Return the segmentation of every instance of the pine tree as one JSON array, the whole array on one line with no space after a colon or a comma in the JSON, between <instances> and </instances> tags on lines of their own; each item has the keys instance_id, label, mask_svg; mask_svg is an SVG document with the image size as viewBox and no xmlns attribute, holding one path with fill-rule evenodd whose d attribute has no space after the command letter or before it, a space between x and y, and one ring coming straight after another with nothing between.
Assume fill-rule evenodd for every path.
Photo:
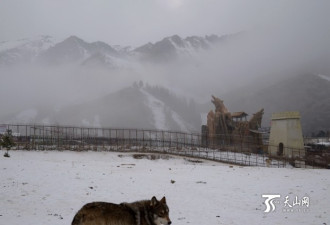
<instances>
[{"instance_id":1,"label":"pine tree","mask_svg":"<svg viewBox=\"0 0 330 225\"><path fill-rule=\"evenodd\" d=\"M16 145L13 139L12 132L13 131L9 129L8 128L6 132L1 138L1 146L7 149L7 152L3 155L6 157L10 157L9 153L8 152L10 149Z\"/></svg>"}]
</instances>

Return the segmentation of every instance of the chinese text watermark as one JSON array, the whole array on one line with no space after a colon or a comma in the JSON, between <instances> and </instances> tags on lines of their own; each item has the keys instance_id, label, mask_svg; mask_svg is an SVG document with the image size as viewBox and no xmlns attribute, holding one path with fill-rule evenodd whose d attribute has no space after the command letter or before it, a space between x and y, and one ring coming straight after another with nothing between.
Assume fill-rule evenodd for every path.
<instances>
[{"instance_id":1,"label":"chinese text watermark","mask_svg":"<svg viewBox=\"0 0 330 225\"><path fill-rule=\"evenodd\" d=\"M265 202L266 208L264 212L267 213L274 212L276 208L280 208L283 212L309 212L310 202L309 196L306 196L300 197L296 195L295 196L289 195L285 195L287 196L283 197L282 198L280 194L263 194L262 197L265 198Z\"/></svg>"}]
</instances>

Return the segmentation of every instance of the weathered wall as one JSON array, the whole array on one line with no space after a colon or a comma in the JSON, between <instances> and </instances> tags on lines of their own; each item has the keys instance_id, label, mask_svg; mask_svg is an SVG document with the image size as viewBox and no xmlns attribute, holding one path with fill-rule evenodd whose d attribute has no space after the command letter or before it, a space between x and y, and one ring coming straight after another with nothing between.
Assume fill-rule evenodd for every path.
<instances>
[{"instance_id":1,"label":"weathered wall","mask_svg":"<svg viewBox=\"0 0 330 225\"><path fill-rule=\"evenodd\" d=\"M269 142L269 146L268 150L270 155L275 156L283 156L291 158L305 155L303 138L300 120L300 116L299 112L282 112L278 113L274 113L272 116L271 128ZM281 143L283 151L284 152L280 153Z\"/></svg>"}]
</instances>

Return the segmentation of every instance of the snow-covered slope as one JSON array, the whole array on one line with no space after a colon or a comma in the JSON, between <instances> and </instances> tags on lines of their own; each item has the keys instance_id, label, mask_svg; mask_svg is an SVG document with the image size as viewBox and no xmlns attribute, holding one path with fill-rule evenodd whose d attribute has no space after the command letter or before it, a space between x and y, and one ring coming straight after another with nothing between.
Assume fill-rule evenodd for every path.
<instances>
[{"instance_id":1,"label":"snow-covered slope","mask_svg":"<svg viewBox=\"0 0 330 225\"><path fill-rule=\"evenodd\" d=\"M219 37L214 35L203 37L194 36L188 37L184 39L177 35L172 35L174 36L167 37L162 40L155 43L149 43L135 49L134 52L138 53L140 58L148 61L153 62L162 63L172 61L180 57L186 57L198 55L201 51L205 50L210 49L216 44L226 39L226 36Z\"/></svg>"},{"instance_id":2,"label":"snow-covered slope","mask_svg":"<svg viewBox=\"0 0 330 225\"><path fill-rule=\"evenodd\" d=\"M153 196L159 198L166 197L170 211L169 215L174 225L198 224L222 225L261 224L301 225L322 224L329 224L330 201L329 196L330 181L328 170L310 169L267 168L234 166L203 160L196 161L167 155L162 157L155 156L153 160L140 156L137 160L131 153L52 151L10 151L11 158L2 157L5 151L1 149L0 154L0 224L16 225L27 224L46 224L57 225L70 224L76 212L86 203L96 201L103 201L117 203L149 199ZM283 206L287 195L290 206L297 196L298 200L304 197L309 197L309 207L297 205L291 208L292 212L284 212L288 207ZM266 213L265 199L262 194L274 194L282 196L274 201L275 211Z\"/></svg>"},{"instance_id":3,"label":"snow-covered slope","mask_svg":"<svg viewBox=\"0 0 330 225\"><path fill-rule=\"evenodd\" d=\"M320 74L317 76L327 81L330 81L330 76L322 75L324 74Z\"/></svg>"},{"instance_id":4,"label":"snow-covered slope","mask_svg":"<svg viewBox=\"0 0 330 225\"><path fill-rule=\"evenodd\" d=\"M183 39L177 35L167 37L160 41L153 44L149 43L140 47L134 49L126 46L110 45L100 41L89 43L76 36L71 36L63 40L56 40L49 36L39 36L35 38L16 40L18 41L6 41L0 42L0 65L5 65L26 62L32 63L36 61L52 65L75 63L86 65L103 65L115 68L132 67L132 65L141 59L146 59L152 62L165 62L178 56L195 55L201 50L207 49L216 43L226 38L224 37L219 37L215 35L203 37L194 36Z\"/></svg>"},{"instance_id":5,"label":"snow-covered slope","mask_svg":"<svg viewBox=\"0 0 330 225\"><path fill-rule=\"evenodd\" d=\"M86 65L91 61L98 61L106 65L115 66L118 61L119 66L127 65L127 63L123 62L126 55L129 55L130 49L129 47L114 46L114 47L100 41L89 43L75 36L71 36L63 40L58 40L49 36L39 36L34 38L28 38L15 41L6 41L0 42L0 65L4 66L7 65L15 65L19 63L42 63L48 65L54 65L76 63ZM108 60L102 61L103 58Z\"/></svg>"},{"instance_id":6,"label":"snow-covered slope","mask_svg":"<svg viewBox=\"0 0 330 225\"><path fill-rule=\"evenodd\" d=\"M99 57L100 55L105 57L110 56L115 57L119 57L120 55L116 50L109 45L103 42L98 41L98 42L89 43L75 36L72 36L57 44L50 48L41 55L40 60L50 65L57 64L55 65L62 64L76 63L80 64L87 61L87 63L89 58L97 57L95 59L103 59ZM107 63L107 61L103 61L103 63Z\"/></svg>"},{"instance_id":7,"label":"snow-covered slope","mask_svg":"<svg viewBox=\"0 0 330 225\"><path fill-rule=\"evenodd\" d=\"M159 130L171 130L170 121L172 121L176 124L180 131L185 132L187 132L191 131L186 124L180 115L171 109L170 106L165 105L165 103L158 99L144 89L142 87L140 90L146 97L146 104L151 110L153 115L154 127Z\"/></svg>"},{"instance_id":8,"label":"snow-covered slope","mask_svg":"<svg viewBox=\"0 0 330 225\"><path fill-rule=\"evenodd\" d=\"M141 89L142 93L146 96L146 102L147 106L151 109L153 116L154 125L156 129L163 130L168 130L168 128L166 124L165 105L164 103L157 99L153 96L147 92L145 90Z\"/></svg>"},{"instance_id":9,"label":"snow-covered slope","mask_svg":"<svg viewBox=\"0 0 330 225\"><path fill-rule=\"evenodd\" d=\"M46 50L59 41L53 37L44 35L41 36L39 36L32 38L27 38L11 41L4 41L0 42L0 52L1 52L16 48L23 48L29 50L27 49L38 51Z\"/></svg>"},{"instance_id":10,"label":"snow-covered slope","mask_svg":"<svg viewBox=\"0 0 330 225\"><path fill-rule=\"evenodd\" d=\"M38 36L34 38L29 38L12 41L6 41L0 42L0 66L9 65L15 65L19 63L31 63L35 62L39 55L54 45L58 40L50 36Z\"/></svg>"},{"instance_id":11,"label":"snow-covered slope","mask_svg":"<svg viewBox=\"0 0 330 225\"><path fill-rule=\"evenodd\" d=\"M70 125L94 127L106 127L129 128L148 129L169 130L187 132L187 133L199 131L201 123L200 123L197 111L192 108L184 101L169 92L164 93L156 88L154 92L151 91L153 87L128 87L94 100L72 105L66 106L60 109L51 108L47 109L43 107L28 108L18 112L14 113L2 120L2 122L15 123L43 123L52 124L57 123ZM197 119L192 122L186 119L191 118L195 116ZM168 90L164 88L160 90Z\"/></svg>"}]
</instances>

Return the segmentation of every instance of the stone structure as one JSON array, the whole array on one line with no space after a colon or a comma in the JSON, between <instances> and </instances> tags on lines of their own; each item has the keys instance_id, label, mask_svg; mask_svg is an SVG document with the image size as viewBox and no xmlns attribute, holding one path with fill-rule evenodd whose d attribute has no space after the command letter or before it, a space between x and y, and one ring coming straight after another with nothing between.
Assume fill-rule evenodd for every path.
<instances>
[{"instance_id":1,"label":"stone structure","mask_svg":"<svg viewBox=\"0 0 330 225\"><path fill-rule=\"evenodd\" d=\"M279 156L289 158L304 157L305 155L303 137L300 120L300 116L299 112L282 112L278 113L274 113L272 116L269 143L268 153L272 156Z\"/></svg>"},{"instance_id":2,"label":"stone structure","mask_svg":"<svg viewBox=\"0 0 330 225\"><path fill-rule=\"evenodd\" d=\"M228 134L232 132L233 128L233 123L232 119L231 114L225 106L222 100L216 97L212 96L212 102L215 106L215 112L212 110L208 113L207 118L208 136L210 141L211 140L214 144L216 141L216 135L221 134L226 135L225 139L229 138Z\"/></svg>"},{"instance_id":3,"label":"stone structure","mask_svg":"<svg viewBox=\"0 0 330 225\"><path fill-rule=\"evenodd\" d=\"M264 113L264 109L262 109L257 112L253 114L253 115L249 121L240 121L234 122L234 126L235 128L232 133L233 138L235 143L245 143L250 142L247 144L256 145L254 149L258 149L262 148L263 143L262 142L262 134L257 130L261 127L262 117ZM235 114L234 112L233 115Z\"/></svg>"},{"instance_id":4,"label":"stone structure","mask_svg":"<svg viewBox=\"0 0 330 225\"><path fill-rule=\"evenodd\" d=\"M261 135L257 130L261 127L261 123L264 110L262 109L253 115L253 116L248 122L246 118L249 115L244 112L236 112L232 113L228 111L224 104L222 100L212 95L212 102L215 107L215 111L211 110L207 116L207 126L202 127L202 131L204 139L203 144L206 143L209 145L232 144L235 143L244 144L242 143L250 144L250 146L255 145L254 148L256 150L262 147L262 140Z\"/></svg>"}]
</instances>

